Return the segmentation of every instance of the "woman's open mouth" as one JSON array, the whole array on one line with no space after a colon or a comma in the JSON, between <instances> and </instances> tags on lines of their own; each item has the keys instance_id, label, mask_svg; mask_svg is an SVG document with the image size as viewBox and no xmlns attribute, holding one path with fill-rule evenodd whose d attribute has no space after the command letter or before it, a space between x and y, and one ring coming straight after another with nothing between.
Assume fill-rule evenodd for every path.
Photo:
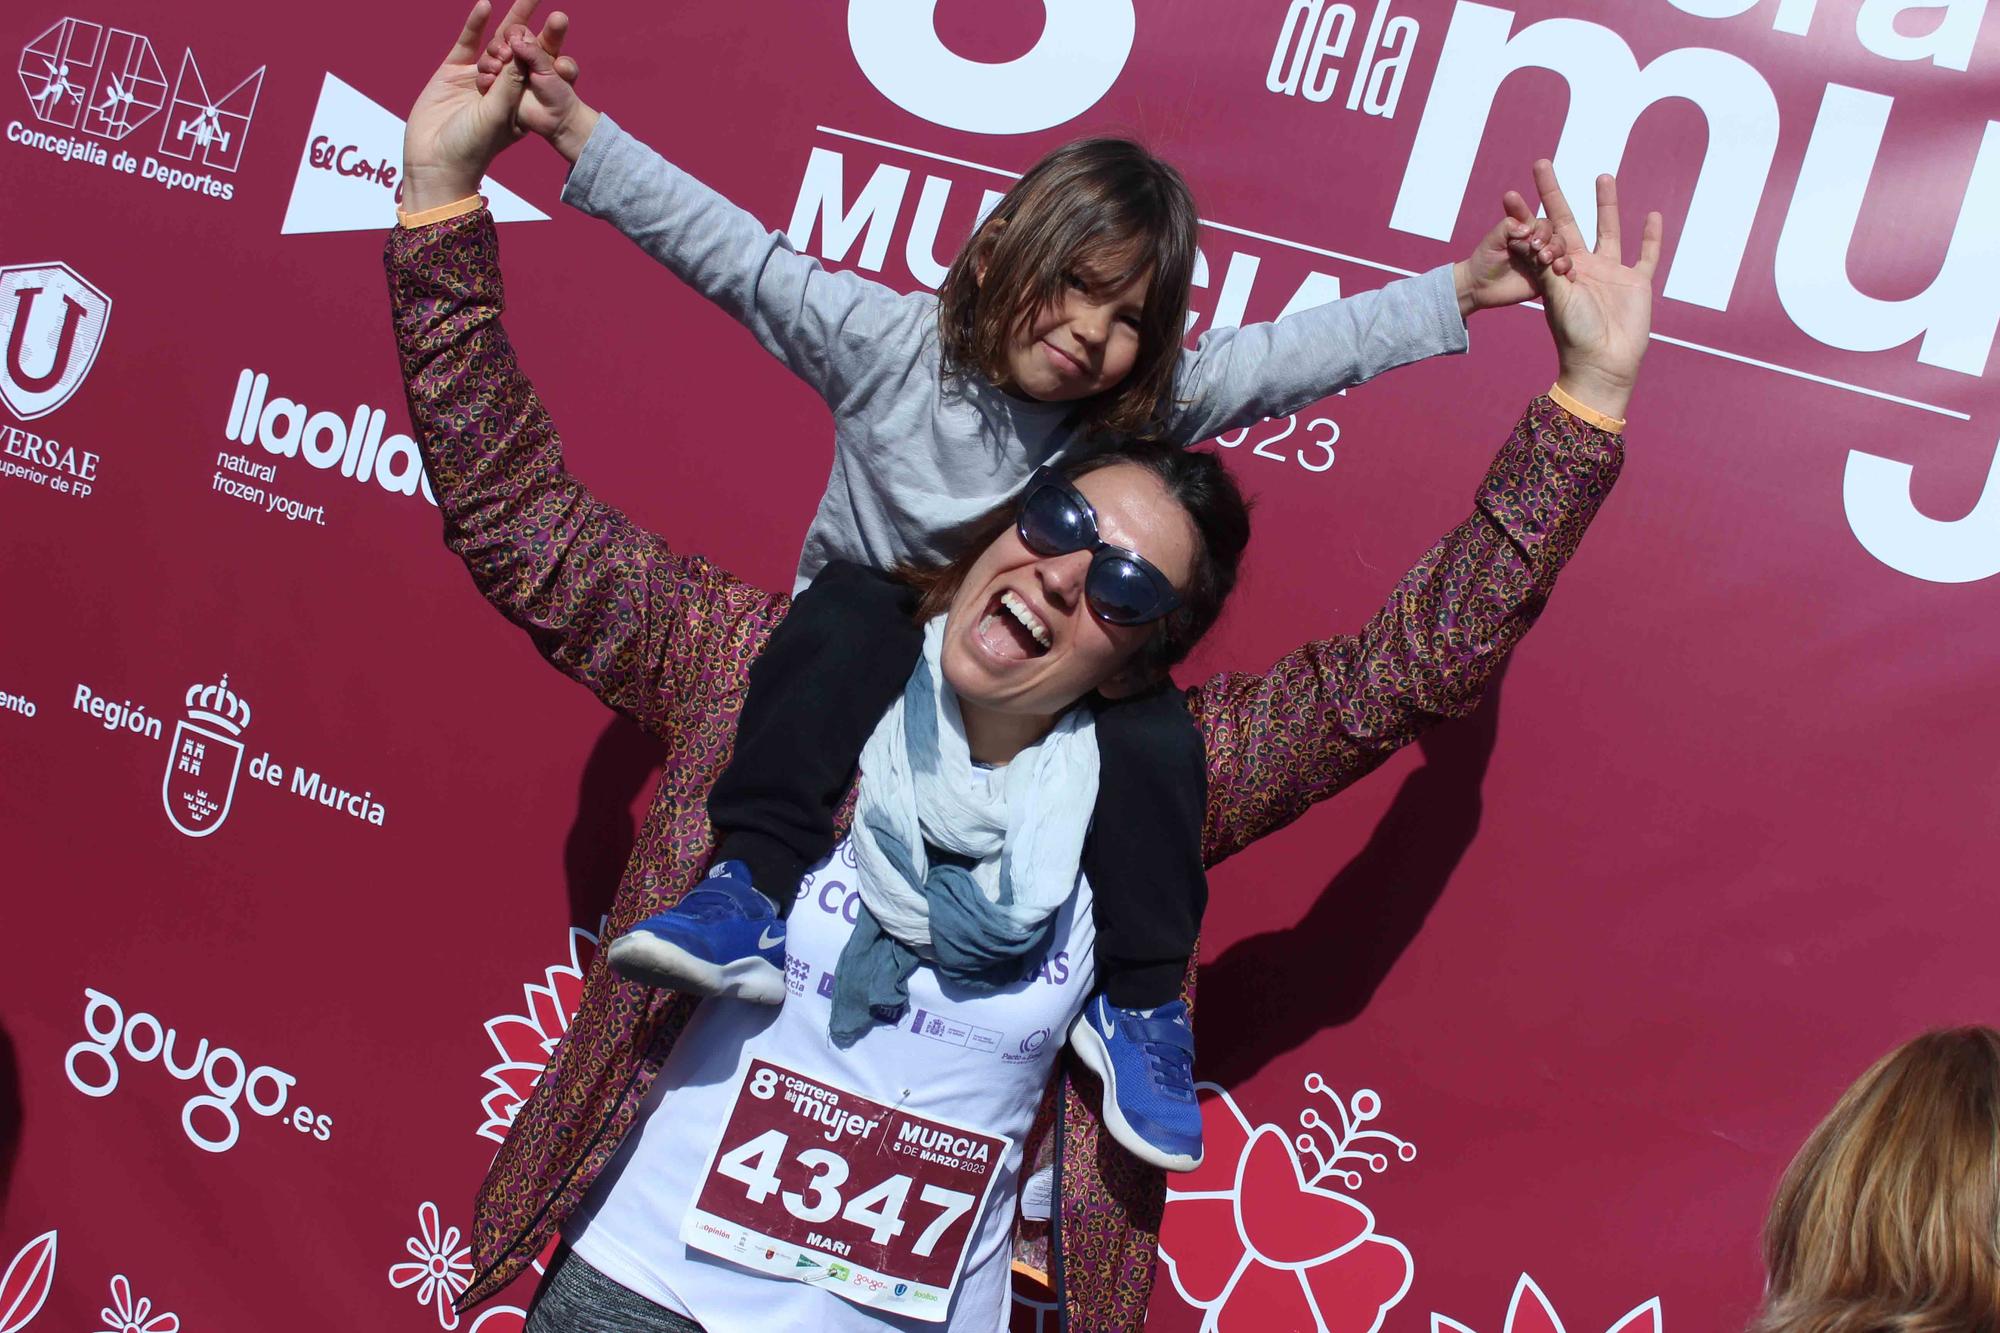
<instances>
[{"instance_id":1,"label":"woman's open mouth","mask_svg":"<svg viewBox=\"0 0 2000 1333\"><path fill-rule=\"evenodd\" d=\"M982 644L995 656L1007 660L1026 660L1044 655L1050 650L1051 638L1048 628L1020 596L1010 591L1002 591L991 600L976 627L976 632Z\"/></svg>"}]
</instances>

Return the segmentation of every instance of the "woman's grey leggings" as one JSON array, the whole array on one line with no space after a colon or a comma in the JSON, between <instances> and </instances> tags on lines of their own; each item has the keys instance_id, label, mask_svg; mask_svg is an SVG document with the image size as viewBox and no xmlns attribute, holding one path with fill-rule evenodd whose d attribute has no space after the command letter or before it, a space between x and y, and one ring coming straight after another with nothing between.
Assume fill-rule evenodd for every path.
<instances>
[{"instance_id":1,"label":"woman's grey leggings","mask_svg":"<svg viewBox=\"0 0 2000 1333\"><path fill-rule=\"evenodd\" d=\"M610 1280L578 1257L566 1245L559 1248L532 1301L523 1333L704 1333L700 1325L650 1301Z\"/></svg>"}]
</instances>

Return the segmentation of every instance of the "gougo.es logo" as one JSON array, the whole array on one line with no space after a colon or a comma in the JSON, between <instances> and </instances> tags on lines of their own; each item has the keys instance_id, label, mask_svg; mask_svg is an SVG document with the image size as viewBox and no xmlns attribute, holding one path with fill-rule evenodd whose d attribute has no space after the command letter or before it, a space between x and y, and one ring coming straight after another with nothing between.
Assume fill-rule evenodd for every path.
<instances>
[{"instance_id":1,"label":"gougo.es logo","mask_svg":"<svg viewBox=\"0 0 2000 1333\"><path fill-rule=\"evenodd\" d=\"M240 1133L239 1100L260 1117L278 1117L285 1112L297 1078L271 1065L251 1065L234 1049L199 1038L191 1051L182 1035L146 1011L135 1012L128 1018L118 1000L106 993L87 987L83 1024L88 1037L69 1048L64 1064L69 1083L89 1097L106 1097L120 1086L122 1055L143 1065L158 1060L175 1080L199 1081L206 1090L189 1098L181 1112L181 1126L191 1142L210 1153L226 1152L237 1143ZM330 1138L332 1118L301 1104L280 1122L321 1142Z\"/></svg>"}]
</instances>

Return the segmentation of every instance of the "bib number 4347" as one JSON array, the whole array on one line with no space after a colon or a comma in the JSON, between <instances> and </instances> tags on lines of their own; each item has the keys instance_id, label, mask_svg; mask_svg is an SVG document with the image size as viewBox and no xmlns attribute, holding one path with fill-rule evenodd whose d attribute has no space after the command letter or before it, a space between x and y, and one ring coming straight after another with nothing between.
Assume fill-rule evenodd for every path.
<instances>
[{"instance_id":1,"label":"bib number 4347","mask_svg":"<svg viewBox=\"0 0 2000 1333\"><path fill-rule=\"evenodd\" d=\"M846 1299L933 1321L945 1318L977 1222L1007 1149L1009 1140L887 1106L806 1075L755 1059L747 1073L682 1230L682 1240L698 1249L760 1270L818 1284Z\"/></svg>"},{"instance_id":2,"label":"bib number 4347","mask_svg":"<svg viewBox=\"0 0 2000 1333\"><path fill-rule=\"evenodd\" d=\"M842 1187L850 1181L850 1169L842 1155L817 1146L797 1150L792 1159L813 1171L805 1192L784 1189L775 1168L793 1146L785 1131L772 1129L724 1155L716 1164L716 1174L743 1183L750 1203L760 1204L777 1192L787 1213L800 1221L818 1224L830 1222L835 1216L867 1232L871 1244L885 1247L906 1230L905 1208L915 1180L908 1174L895 1174L843 1201ZM939 1209L911 1247L913 1257L931 1258L945 1233L974 1207L976 1195L927 1183L921 1187L921 1202Z\"/></svg>"}]
</instances>

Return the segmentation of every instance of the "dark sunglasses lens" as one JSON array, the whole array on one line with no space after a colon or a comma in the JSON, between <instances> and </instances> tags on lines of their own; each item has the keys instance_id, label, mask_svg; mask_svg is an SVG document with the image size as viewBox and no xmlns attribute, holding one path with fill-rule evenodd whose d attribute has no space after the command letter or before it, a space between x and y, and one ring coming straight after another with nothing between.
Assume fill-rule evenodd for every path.
<instances>
[{"instance_id":1,"label":"dark sunglasses lens","mask_svg":"<svg viewBox=\"0 0 2000 1333\"><path fill-rule=\"evenodd\" d=\"M1103 556L1093 562L1086 587L1086 595L1093 610L1105 620L1118 625L1137 625L1159 618L1162 600L1158 586L1146 571L1130 560L1114 556Z\"/></svg>"},{"instance_id":2,"label":"dark sunglasses lens","mask_svg":"<svg viewBox=\"0 0 2000 1333\"><path fill-rule=\"evenodd\" d=\"M1094 541L1094 526L1081 508L1058 487L1043 485L1026 498L1021 509L1019 526L1024 542L1039 555L1063 554L1085 548Z\"/></svg>"}]
</instances>

